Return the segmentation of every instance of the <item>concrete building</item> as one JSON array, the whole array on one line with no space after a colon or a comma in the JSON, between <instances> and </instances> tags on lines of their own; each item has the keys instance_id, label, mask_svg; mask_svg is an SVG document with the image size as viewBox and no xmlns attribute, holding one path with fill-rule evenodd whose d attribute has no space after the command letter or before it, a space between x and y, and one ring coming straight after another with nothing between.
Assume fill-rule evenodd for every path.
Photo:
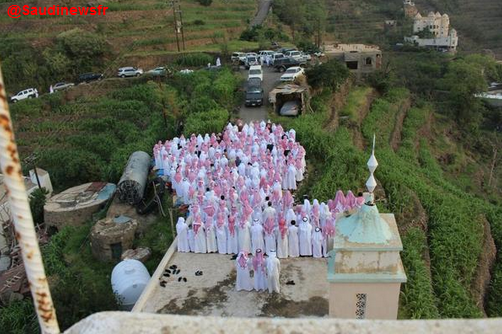
<instances>
[{"instance_id":1,"label":"concrete building","mask_svg":"<svg viewBox=\"0 0 502 334\"><path fill-rule=\"evenodd\" d=\"M100 220L92 227L90 236L92 253L95 258L103 262L120 261L124 250L127 250L132 247L138 225L138 222L128 217L122 216L112 218L107 218Z\"/></svg>"},{"instance_id":2,"label":"concrete building","mask_svg":"<svg viewBox=\"0 0 502 334\"><path fill-rule=\"evenodd\" d=\"M351 72L355 74L358 79L375 71L381 68L382 64L382 53L378 46L361 44L333 44L325 46L325 53L327 57L337 59L344 62Z\"/></svg>"},{"instance_id":3,"label":"concrete building","mask_svg":"<svg viewBox=\"0 0 502 334\"><path fill-rule=\"evenodd\" d=\"M421 38L416 35L409 37L405 37L405 42L412 43L417 46L422 47L431 48L440 51L450 52L455 53L458 45L458 37L457 33L455 29L451 29L447 37L427 38Z\"/></svg>"}]
</instances>

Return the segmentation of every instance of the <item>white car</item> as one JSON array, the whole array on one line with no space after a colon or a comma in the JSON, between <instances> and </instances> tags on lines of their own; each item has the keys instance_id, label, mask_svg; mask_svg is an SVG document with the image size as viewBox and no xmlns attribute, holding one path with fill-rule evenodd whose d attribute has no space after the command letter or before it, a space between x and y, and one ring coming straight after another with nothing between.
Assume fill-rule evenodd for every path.
<instances>
[{"instance_id":1,"label":"white car","mask_svg":"<svg viewBox=\"0 0 502 334\"><path fill-rule=\"evenodd\" d=\"M58 82L60 83L56 83L53 87L53 90L56 91L63 90L74 86L74 83Z\"/></svg>"},{"instance_id":2,"label":"white car","mask_svg":"<svg viewBox=\"0 0 502 334\"><path fill-rule=\"evenodd\" d=\"M233 62L240 61L244 62L246 57L246 54L242 52L233 52L231 56L231 61Z\"/></svg>"},{"instance_id":3,"label":"white car","mask_svg":"<svg viewBox=\"0 0 502 334\"><path fill-rule=\"evenodd\" d=\"M300 67L296 66L297 67L291 67L287 69L285 73L281 76L280 81L283 82L288 82L293 81L299 77L304 75L305 73L304 69Z\"/></svg>"},{"instance_id":4,"label":"white car","mask_svg":"<svg viewBox=\"0 0 502 334\"><path fill-rule=\"evenodd\" d=\"M284 59L285 57L285 55L281 53L274 53L273 55L272 53L270 60L270 64L273 66L275 66L275 61L277 60Z\"/></svg>"},{"instance_id":5,"label":"white car","mask_svg":"<svg viewBox=\"0 0 502 334\"><path fill-rule=\"evenodd\" d=\"M126 77L130 77L139 76L143 74L143 70L141 68L129 67L122 67L124 68L119 68L118 73L118 77L124 78Z\"/></svg>"},{"instance_id":6,"label":"white car","mask_svg":"<svg viewBox=\"0 0 502 334\"><path fill-rule=\"evenodd\" d=\"M38 92L36 88L30 88L19 92L15 95L10 98L12 99L10 99L12 103L15 103L22 100L30 98L38 98Z\"/></svg>"},{"instance_id":7,"label":"white car","mask_svg":"<svg viewBox=\"0 0 502 334\"><path fill-rule=\"evenodd\" d=\"M252 79L253 78L259 78L262 82L263 80L263 74L261 65L254 65L250 67L248 76L248 80Z\"/></svg>"},{"instance_id":8,"label":"white car","mask_svg":"<svg viewBox=\"0 0 502 334\"><path fill-rule=\"evenodd\" d=\"M260 64L257 56L249 55L246 57L245 64L245 68L248 69L252 66L254 65L258 65Z\"/></svg>"},{"instance_id":9,"label":"white car","mask_svg":"<svg viewBox=\"0 0 502 334\"><path fill-rule=\"evenodd\" d=\"M262 58L264 63L266 60L267 55L268 57L272 56L275 52L271 50L262 50L258 52L258 54L260 61Z\"/></svg>"}]
</instances>

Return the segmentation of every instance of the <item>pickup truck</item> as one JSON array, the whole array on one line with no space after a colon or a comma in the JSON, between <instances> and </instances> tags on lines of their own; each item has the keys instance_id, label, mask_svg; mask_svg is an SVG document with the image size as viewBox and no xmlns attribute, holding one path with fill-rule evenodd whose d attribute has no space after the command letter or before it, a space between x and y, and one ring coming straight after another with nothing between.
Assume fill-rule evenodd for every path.
<instances>
[{"instance_id":1,"label":"pickup truck","mask_svg":"<svg viewBox=\"0 0 502 334\"><path fill-rule=\"evenodd\" d=\"M274 66L275 70L279 72L285 72L288 68L296 66L305 66L307 62L306 60L297 60L291 57L287 57L285 58L279 59L275 61Z\"/></svg>"}]
</instances>

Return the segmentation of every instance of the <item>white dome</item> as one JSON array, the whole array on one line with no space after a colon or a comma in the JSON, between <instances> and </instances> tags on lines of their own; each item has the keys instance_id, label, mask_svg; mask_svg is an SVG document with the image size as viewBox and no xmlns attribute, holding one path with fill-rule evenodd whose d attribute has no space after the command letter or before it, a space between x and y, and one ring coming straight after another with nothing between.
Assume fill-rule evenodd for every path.
<instances>
[{"instance_id":1,"label":"white dome","mask_svg":"<svg viewBox=\"0 0 502 334\"><path fill-rule=\"evenodd\" d=\"M111 281L113 291L116 295L119 302L127 309L131 309L139 298L150 279L150 275L144 265L139 260L127 259L122 261L115 266L112 272Z\"/></svg>"}]
</instances>

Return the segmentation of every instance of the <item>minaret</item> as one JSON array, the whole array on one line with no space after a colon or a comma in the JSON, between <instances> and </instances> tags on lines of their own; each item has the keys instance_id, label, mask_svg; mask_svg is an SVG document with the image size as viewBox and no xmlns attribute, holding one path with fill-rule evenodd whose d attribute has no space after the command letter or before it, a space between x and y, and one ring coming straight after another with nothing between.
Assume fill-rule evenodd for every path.
<instances>
[{"instance_id":1,"label":"minaret","mask_svg":"<svg viewBox=\"0 0 502 334\"><path fill-rule=\"evenodd\" d=\"M329 307L329 313L331 317L342 318L368 319L397 319L399 295L401 284L406 282L406 277L400 256L402 245L395 219L394 214L380 214L374 200L374 191L377 185L374 174L378 164L375 154L375 137L374 135L372 153L367 164L370 174L366 184L368 191L365 195L366 203L352 215L346 216L340 215L337 220L333 248L329 253L328 272L327 279L330 284Z\"/></svg>"}]
</instances>

